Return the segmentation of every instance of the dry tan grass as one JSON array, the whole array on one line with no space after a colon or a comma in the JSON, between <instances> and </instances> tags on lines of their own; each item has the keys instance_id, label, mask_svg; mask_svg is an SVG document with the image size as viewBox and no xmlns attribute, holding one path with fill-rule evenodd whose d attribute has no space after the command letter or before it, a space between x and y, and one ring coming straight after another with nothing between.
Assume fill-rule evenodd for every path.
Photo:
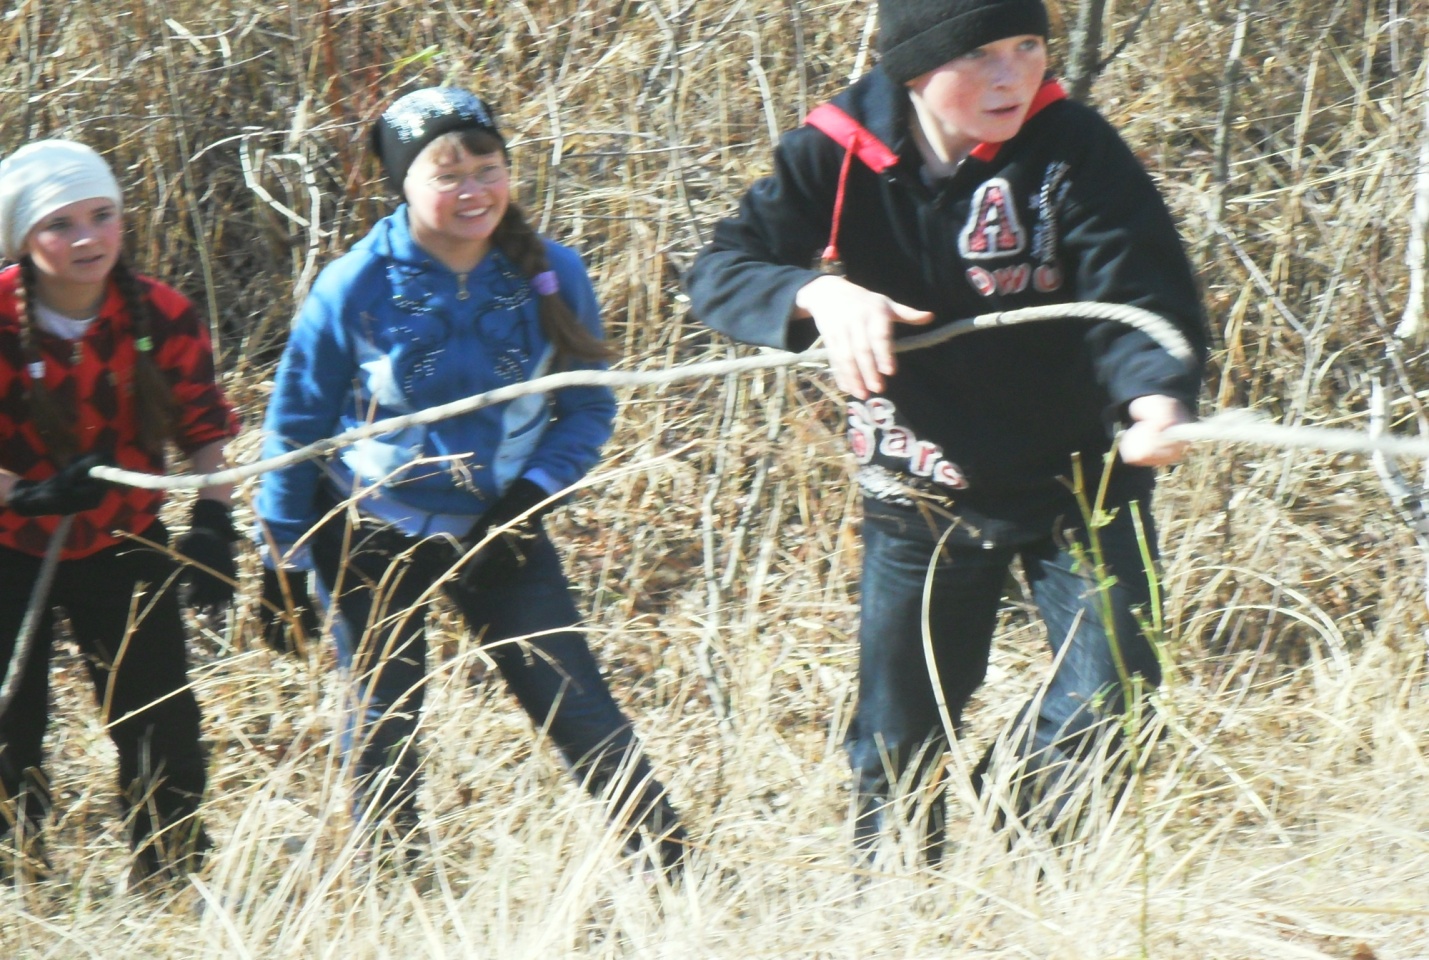
<instances>
[{"instance_id":1,"label":"dry tan grass","mask_svg":"<svg viewBox=\"0 0 1429 960\"><path fill-rule=\"evenodd\" d=\"M60 658L50 765L60 801L50 837L60 883L29 896L0 890L0 938L6 957L386 957L390 956L1411 958L1429 955L1429 737L1423 561L1361 458L1236 447L1203 447L1166 478L1157 510L1164 547L1169 678L1160 699L1165 738L1134 790L1068 851L1003 847L959 785L949 861L932 871L893 855L862 879L849 866L842 734L852 699L858 524L827 381L801 373L767 374L623 395L619 431L589 492L556 523L614 683L706 850L681 889L652 888L618 864L595 806L573 787L445 613L428 722L430 778L425 798L439 868L429 889L371 881L350 866L328 657L279 662L255 644L250 624L196 642L196 678L214 758L210 814L221 848L195 885L163 899L117 893L125 857L110 814L112 758L72 659ZM135 259L210 305L228 387L256 426L282 330L314 270L359 237L388 204L361 150L373 109L407 84L450 80L492 96L511 131L523 195L545 229L584 251L629 368L707 358L727 351L686 317L677 282L713 222L768 165L771 140L866 63L870 2L708 0L263 4L182 0L13 0L0 20L0 154L39 135L76 135L110 152L127 190ZM1200 270L1219 336L1207 409L1249 405L1290 421L1364 427L1368 377L1386 368L1399 431L1418 429L1423 360L1408 346L1386 367L1386 333L1402 307L1406 221L1426 83L1427 0L1263 2L1244 43L1244 83L1228 129L1229 179L1216 182L1217 114L1237 9L1233 0L1162 0L1139 36L1098 82L1093 95L1160 179ZM992 676L970 714L972 742L986 743L1042 674L1041 630L1015 597L1001 620ZM1140 7L1122 2L1108 15L1113 41ZM1051 2L1056 22L1073 20L1074 2Z\"/></svg>"}]
</instances>

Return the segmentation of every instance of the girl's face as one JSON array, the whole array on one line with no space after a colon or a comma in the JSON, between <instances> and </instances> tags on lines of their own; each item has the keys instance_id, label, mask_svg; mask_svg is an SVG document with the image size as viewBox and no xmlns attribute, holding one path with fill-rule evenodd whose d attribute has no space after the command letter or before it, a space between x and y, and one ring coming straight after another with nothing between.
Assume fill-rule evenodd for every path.
<instances>
[{"instance_id":1,"label":"girl's face","mask_svg":"<svg viewBox=\"0 0 1429 960\"><path fill-rule=\"evenodd\" d=\"M48 291L67 302L78 302L85 294L102 295L110 272L119 258L122 247L122 217L116 204L108 198L90 198L65 205L44 217L30 230L21 251L28 254L37 270L42 296Z\"/></svg>"},{"instance_id":2,"label":"girl's face","mask_svg":"<svg viewBox=\"0 0 1429 960\"><path fill-rule=\"evenodd\" d=\"M951 160L959 160L981 142L999 143L1010 139L1019 131L1046 71L1046 48L1041 36L1021 35L997 40L971 51L907 83L926 133L938 135Z\"/></svg>"},{"instance_id":3,"label":"girl's face","mask_svg":"<svg viewBox=\"0 0 1429 960\"><path fill-rule=\"evenodd\" d=\"M492 234L505 215L510 199L509 168L502 152L476 155L449 139L440 138L427 145L410 167L403 185L412 237L421 247L458 273L470 270L490 251Z\"/></svg>"}]
</instances>

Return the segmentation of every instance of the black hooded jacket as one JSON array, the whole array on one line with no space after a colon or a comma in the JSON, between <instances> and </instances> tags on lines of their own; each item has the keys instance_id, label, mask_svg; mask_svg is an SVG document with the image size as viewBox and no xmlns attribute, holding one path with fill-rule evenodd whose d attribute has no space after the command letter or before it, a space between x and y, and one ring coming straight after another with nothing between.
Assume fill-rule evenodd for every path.
<instances>
[{"instance_id":1,"label":"black hooded jacket","mask_svg":"<svg viewBox=\"0 0 1429 960\"><path fill-rule=\"evenodd\" d=\"M909 306L935 313L934 326L999 310L1080 300L1137 305L1169 319L1191 345L1197 359L1189 369L1143 333L1118 324L1066 319L978 331L930 348L898 354L898 371L878 397L849 403L849 434L866 494L899 504L914 490L952 503L973 537L991 544L1044 536L1055 519L1076 510L1068 488L1073 454L1079 452L1092 488L1128 402L1142 395L1168 394L1195 410L1205 349L1205 321L1198 291L1173 221L1153 183L1113 128L1093 109L1066 99L1055 80L1045 83L1017 136L1001 145L980 144L950 177L929 184L910 129L908 92L876 68L780 139L773 173L747 191L737 215L720 223L686 278L694 316L739 341L796 350L809 346L817 334L811 320L790 320L797 290L820 275L818 260L831 244L834 206L842 193L836 251L848 280ZM1155 472L1119 465L1113 473L1111 500L1148 499ZM928 327L902 327L899 336L920 334Z\"/></svg>"}]
</instances>

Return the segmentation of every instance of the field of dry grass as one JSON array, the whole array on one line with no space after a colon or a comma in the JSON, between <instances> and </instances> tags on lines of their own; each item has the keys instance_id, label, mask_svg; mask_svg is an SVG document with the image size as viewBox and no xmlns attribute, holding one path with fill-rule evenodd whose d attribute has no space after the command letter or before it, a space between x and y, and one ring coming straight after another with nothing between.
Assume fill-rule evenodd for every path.
<instances>
[{"instance_id":1,"label":"field of dry grass","mask_svg":"<svg viewBox=\"0 0 1429 960\"><path fill-rule=\"evenodd\" d=\"M426 808L435 864L427 883L375 882L352 864L335 736L337 692L324 650L303 661L271 656L242 617L222 634L195 629L195 676L212 753L214 859L190 886L159 897L122 893L125 854L112 814L112 757L73 654L61 654L49 755L58 804L49 837L56 882L28 893L0 889L0 943L5 957L699 957L1414 958L1429 953L1429 683L1424 559L1365 457L1206 443L1163 479L1157 513L1165 557L1165 650L1172 667L1158 703L1164 739L1129 794L1065 850L1003 845L956 776L950 856L933 870L894 854L863 876L850 867L843 734L853 694L858 519L830 379L805 369L623 392L618 432L587 492L554 521L613 682L704 849L681 886L653 885L620 863L594 804L573 786L448 614L435 617L440 650L428 711ZM626 369L656 368L733 352L686 316L679 278L714 223L767 165L776 134L871 63L872 3L861 0L543 0L311 2L10 0L0 21L0 155L43 135L76 136L109 153L125 186L134 259L208 307L226 386L248 417L236 458L253 457L266 383L295 303L319 269L390 207L362 146L374 110L410 84L452 81L489 95L510 131L521 194L542 228L585 254ZM1390 385L1392 429L1410 435L1426 427L1422 347L1391 338L1407 289L1404 254L1426 95L1429 0L1261 0L1236 56L1235 0L1163 0L1091 93L1163 186L1204 284L1217 338L1205 412L1249 406L1283 422L1365 428L1371 378ZM989 682L970 711L969 753L993 737L1045 670L1040 628L1015 595L1002 614ZM1111 43L1126 33L1142 5L1122 0L1107 15ZM1048 0L1058 31L1075 20L1076 0Z\"/></svg>"}]
</instances>

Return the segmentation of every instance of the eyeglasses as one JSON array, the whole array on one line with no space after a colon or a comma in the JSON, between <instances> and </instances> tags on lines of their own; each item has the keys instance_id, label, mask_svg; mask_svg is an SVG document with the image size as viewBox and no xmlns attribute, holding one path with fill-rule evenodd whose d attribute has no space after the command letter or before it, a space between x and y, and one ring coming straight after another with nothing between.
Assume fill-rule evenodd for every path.
<instances>
[{"instance_id":1,"label":"eyeglasses","mask_svg":"<svg viewBox=\"0 0 1429 960\"><path fill-rule=\"evenodd\" d=\"M469 173L447 173L439 174L427 180L428 185L438 193L449 193L459 190L467 181L474 181L478 186L487 187L498 185L507 179L510 171L503 165L491 165Z\"/></svg>"}]
</instances>

